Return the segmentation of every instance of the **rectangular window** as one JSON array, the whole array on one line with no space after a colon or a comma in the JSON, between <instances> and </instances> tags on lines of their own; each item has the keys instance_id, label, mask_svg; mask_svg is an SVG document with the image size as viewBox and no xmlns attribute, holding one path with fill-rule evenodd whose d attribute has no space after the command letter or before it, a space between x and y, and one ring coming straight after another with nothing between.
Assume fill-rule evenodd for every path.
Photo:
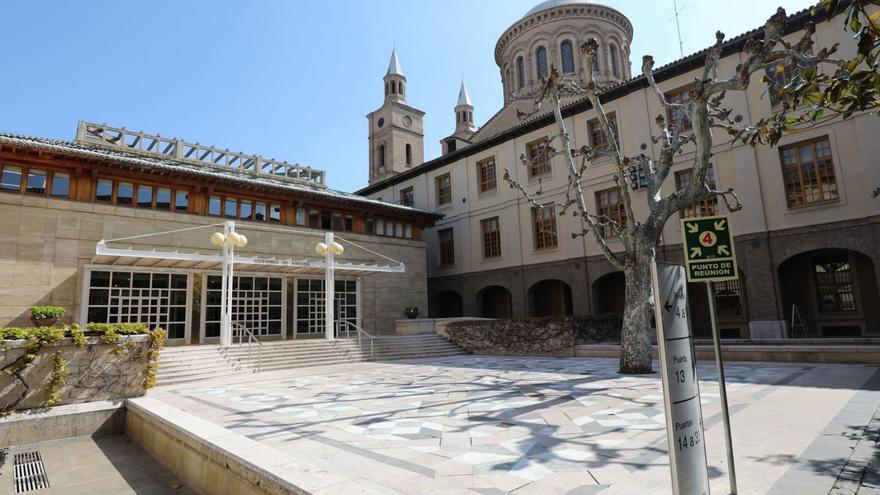
<instances>
[{"instance_id":1,"label":"rectangular window","mask_svg":"<svg viewBox=\"0 0 880 495\"><path fill-rule=\"evenodd\" d=\"M488 258L501 256L500 217L494 217L481 221L481 227L483 246L483 254L484 258Z\"/></svg>"},{"instance_id":2,"label":"rectangular window","mask_svg":"<svg viewBox=\"0 0 880 495\"><path fill-rule=\"evenodd\" d=\"M819 138L786 146L780 147L781 164L786 197L788 208L838 201L839 197L835 176L830 144L827 135Z\"/></svg>"},{"instance_id":3,"label":"rectangular window","mask_svg":"<svg viewBox=\"0 0 880 495\"><path fill-rule=\"evenodd\" d=\"M823 313L848 312L856 311L856 303L854 295L854 284L848 256L843 255L816 257L813 260L819 311Z\"/></svg>"},{"instance_id":4,"label":"rectangular window","mask_svg":"<svg viewBox=\"0 0 880 495\"><path fill-rule=\"evenodd\" d=\"M496 174L496 170L494 157L493 157L477 162L477 168L479 179L479 191L482 193L488 192L496 190L497 185Z\"/></svg>"},{"instance_id":5,"label":"rectangular window","mask_svg":"<svg viewBox=\"0 0 880 495\"><path fill-rule=\"evenodd\" d=\"M414 190L412 186L404 189L400 190L400 203L401 205L410 207L414 206Z\"/></svg>"},{"instance_id":6,"label":"rectangular window","mask_svg":"<svg viewBox=\"0 0 880 495\"><path fill-rule=\"evenodd\" d=\"M219 196L211 196L209 200L209 215L216 216L221 216L221 207L222 201Z\"/></svg>"},{"instance_id":7,"label":"rectangular window","mask_svg":"<svg viewBox=\"0 0 880 495\"><path fill-rule=\"evenodd\" d=\"M20 192L21 191L22 177L22 169L19 167L7 165L3 167L2 176L2 182L0 182L0 187L4 190Z\"/></svg>"},{"instance_id":8,"label":"rectangular window","mask_svg":"<svg viewBox=\"0 0 880 495\"><path fill-rule=\"evenodd\" d=\"M304 226L306 223L306 210L301 207L297 207L295 215L295 221L296 225L300 225Z\"/></svg>"},{"instance_id":9,"label":"rectangular window","mask_svg":"<svg viewBox=\"0 0 880 495\"><path fill-rule=\"evenodd\" d=\"M438 206L451 204L452 200L451 179L450 174L448 173L435 178L437 198L437 202Z\"/></svg>"},{"instance_id":10,"label":"rectangular window","mask_svg":"<svg viewBox=\"0 0 880 495\"><path fill-rule=\"evenodd\" d=\"M713 196L708 199L695 202L684 209L680 212L682 218L712 216L716 214L717 210L717 197ZM683 190L690 184L693 174L692 169L687 169L675 173L675 182L677 190ZM708 186L713 189L716 188L713 169L710 167L707 171L707 178Z\"/></svg>"},{"instance_id":11,"label":"rectangular window","mask_svg":"<svg viewBox=\"0 0 880 495\"><path fill-rule=\"evenodd\" d=\"M168 333L168 338L181 339L185 337L185 332L189 317L187 306L189 295L188 275L181 273L170 273L92 271L89 280L87 308L87 322L102 323L145 323L152 329L162 326Z\"/></svg>"},{"instance_id":12,"label":"rectangular window","mask_svg":"<svg viewBox=\"0 0 880 495\"><path fill-rule=\"evenodd\" d=\"M743 310L739 280L714 281L714 292L717 310L719 316L735 317L743 315Z\"/></svg>"},{"instance_id":13,"label":"rectangular window","mask_svg":"<svg viewBox=\"0 0 880 495\"><path fill-rule=\"evenodd\" d=\"M401 222L396 222L395 226L395 230L394 233L395 237L401 238L404 236L403 229L403 223Z\"/></svg>"},{"instance_id":14,"label":"rectangular window","mask_svg":"<svg viewBox=\"0 0 880 495\"><path fill-rule=\"evenodd\" d=\"M27 177L26 192L35 194L46 195L47 179L47 174L45 170L31 169L28 172Z\"/></svg>"},{"instance_id":15,"label":"rectangular window","mask_svg":"<svg viewBox=\"0 0 880 495\"><path fill-rule=\"evenodd\" d=\"M555 247L558 245L556 217L555 207L551 206L543 208L532 208L532 215L534 230L534 235L535 249L541 249Z\"/></svg>"},{"instance_id":16,"label":"rectangular window","mask_svg":"<svg viewBox=\"0 0 880 495\"><path fill-rule=\"evenodd\" d=\"M332 226L332 221L331 212L321 210L321 230L331 230Z\"/></svg>"},{"instance_id":17,"label":"rectangular window","mask_svg":"<svg viewBox=\"0 0 880 495\"><path fill-rule=\"evenodd\" d=\"M235 198L224 198L224 216L227 218L236 218L238 210L238 202Z\"/></svg>"},{"instance_id":18,"label":"rectangular window","mask_svg":"<svg viewBox=\"0 0 880 495\"><path fill-rule=\"evenodd\" d=\"M252 201L248 200L241 200L240 205L239 219L250 220L253 213Z\"/></svg>"},{"instance_id":19,"label":"rectangular window","mask_svg":"<svg viewBox=\"0 0 880 495\"><path fill-rule=\"evenodd\" d=\"M266 203L261 202L257 202L255 206L254 219L257 221L267 221L267 207Z\"/></svg>"},{"instance_id":20,"label":"rectangular window","mask_svg":"<svg viewBox=\"0 0 880 495\"><path fill-rule=\"evenodd\" d=\"M341 214L335 213L333 214L332 225L332 230L337 231L341 231L343 227L342 216Z\"/></svg>"},{"instance_id":21,"label":"rectangular window","mask_svg":"<svg viewBox=\"0 0 880 495\"><path fill-rule=\"evenodd\" d=\"M527 156L529 160L528 175L529 179L540 177L551 171L549 151L549 142L546 138L527 144Z\"/></svg>"},{"instance_id":22,"label":"rectangular window","mask_svg":"<svg viewBox=\"0 0 880 495\"><path fill-rule=\"evenodd\" d=\"M376 235L383 236L385 235L385 231L384 228L385 222L382 220L377 220L376 227Z\"/></svg>"},{"instance_id":23,"label":"rectangular window","mask_svg":"<svg viewBox=\"0 0 880 495\"><path fill-rule=\"evenodd\" d=\"M590 146L597 150L606 150L609 145L607 138L601 126L598 118L588 120L588 134L590 141ZM613 112L606 115L615 138L615 141L619 139L616 116Z\"/></svg>"},{"instance_id":24,"label":"rectangular window","mask_svg":"<svg viewBox=\"0 0 880 495\"><path fill-rule=\"evenodd\" d=\"M309 213L309 225L307 225L311 228L319 228L320 221L319 220L319 212L315 210L310 210Z\"/></svg>"},{"instance_id":25,"label":"rectangular window","mask_svg":"<svg viewBox=\"0 0 880 495\"><path fill-rule=\"evenodd\" d=\"M137 189L137 206L143 208L152 208L153 204L153 187L144 185L139 185Z\"/></svg>"},{"instance_id":26,"label":"rectangular window","mask_svg":"<svg viewBox=\"0 0 880 495\"><path fill-rule=\"evenodd\" d=\"M117 204L132 205L133 201L133 184L126 182L119 182L117 186L117 190L116 199Z\"/></svg>"},{"instance_id":27,"label":"rectangular window","mask_svg":"<svg viewBox=\"0 0 880 495\"><path fill-rule=\"evenodd\" d=\"M354 230L353 223L353 217L351 216L345 216L344 221L344 230L347 231L352 231Z\"/></svg>"},{"instance_id":28,"label":"rectangular window","mask_svg":"<svg viewBox=\"0 0 880 495\"><path fill-rule=\"evenodd\" d=\"M413 228L412 224L407 223L406 225L405 223L405 230L404 237L411 239L413 238Z\"/></svg>"},{"instance_id":29,"label":"rectangular window","mask_svg":"<svg viewBox=\"0 0 880 495\"><path fill-rule=\"evenodd\" d=\"M95 197L96 201L107 202L112 202L113 198L113 181L104 179L98 179L96 186L96 195Z\"/></svg>"},{"instance_id":30,"label":"rectangular window","mask_svg":"<svg viewBox=\"0 0 880 495\"><path fill-rule=\"evenodd\" d=\"M70 178L69 174L56 172L52 174L51 192L51 196L56 197L69 197Z\"/></svg>"},{"instance_id":31,"label":"rectangular window","mask_svg":"<svg viewBox=\"0 0 880 495\"><path fill-rule=\"evenodd\" d=\"M373 234L374 232L374 220L369 218L365 220L365 233L368 234Z\"/></svg>"},{"instance_id":32,"label":"rectangular window","mask_svg":"<svg viewBox=\"0 0 880 495\"><path fill-rule=\"evenodd\" d=\"M156 191L156 208L163 210L169 210L171 206L171 190L167 188L158 188Z\"/></svg>"},{"instance_id":33,"label":"rectangular window","mask_svg":"<svg viewBox=\"0 0 880 495\"><path fill-rule=\"evenodd\" d=\"M188 211L188 192L179 190L175 194L175 211Z\"/></svg>"},{"instance_id":34,"label":"rectangular window","mask_svg":"<svg viewBox=\"0 0 880 495\"><path fill-rule=\"evenodd\" d=\"M669 103L683 105L685 108L674 108L667 111L667 119L670 125L673 125L680 121L679 132L687 132L692 130L692 126L690 114L690 107L691 99L689 94L690 86L689 87L677 89L666 94L666 98Z\"/></svg>"},{"instance_id":35,"label":"rectangular window","mask_svg":"<svg viewBox=\"0 0 880 495\"><path fill-rule=\"evenodd\" d=\"M596 193L597 212L599 216L605 216L609 219L615 221L622 230L627 221L623 202L620 196L620 192L619 188L613 188L605 190ZM617 234L611 225L601 227L603 237L613 237Z\"/></svg>"},{"instance_id":36,"label":"rectangular window","mask_svg":"<svg viewBox=\"0 0 880 495\"><path fill-rule=\"evenodd\" d=\"M270 222L277 223L281 223L281 206L277 204L271 204L270 209Z\"/></svg>"},{"instance_id":37,"label":"rectangular window","mask_svg":"<svg viewBox=\"0 0 880 495\"><path fill-rule=\"evenodd\" d=\"M440 265L443 266L453 265L455 261L454 250L454 235L452 227L445 229L437 230L440 258Z\"/></svg>"}]
</instances>

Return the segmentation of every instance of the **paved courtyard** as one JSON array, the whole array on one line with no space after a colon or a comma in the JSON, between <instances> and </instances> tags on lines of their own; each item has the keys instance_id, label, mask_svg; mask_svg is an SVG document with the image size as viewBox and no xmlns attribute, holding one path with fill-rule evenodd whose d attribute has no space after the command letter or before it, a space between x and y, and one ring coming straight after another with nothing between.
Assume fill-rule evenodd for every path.
<instances>
[{"instance_id":1,"label":"paved courtyard","mask_svg":"<svg viewBox=\"0 0 880 495\"><path fill-rule=\"evenodd\" d=\"M616 360L591 358L548 358L461 356L450 358L312 368L254 375L237 381L207 382L160 388L149 395L277 449L325 467L346 481L322 488L318 493L365 493L594 494L671 494L664 419L659 375L619 376ZM827 494L838 481L838 473L851 457L859 435L880 406L880 370L877 366L768 363L731 363L726 366L740 494ZM711 363L701 363L699 373L713 493L727 493L727 473L716 376Z\"/></svg>"}]
</instances>

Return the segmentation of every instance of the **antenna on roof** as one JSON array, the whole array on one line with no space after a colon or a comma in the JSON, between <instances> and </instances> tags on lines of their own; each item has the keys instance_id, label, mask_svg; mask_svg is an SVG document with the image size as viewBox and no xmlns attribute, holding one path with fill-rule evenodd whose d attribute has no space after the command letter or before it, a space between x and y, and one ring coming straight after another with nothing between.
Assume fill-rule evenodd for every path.
<instances>
[{"instance_id":1,"label":"antenna on roof","mask_svg":"<svg viewBox=\"0 0 880 495\"><path fill-rule=\"evenodd\" d=\"M684 56L683 47L683 42L681 36L681 31L680 27L679 18L680 13L684 10L685 6L683 6L680 10L677 6L676 0L673 0L674 12L674 17L676 24L679 45L680 51L680 56L682 57Z\"/></svg>"}]
</instances>

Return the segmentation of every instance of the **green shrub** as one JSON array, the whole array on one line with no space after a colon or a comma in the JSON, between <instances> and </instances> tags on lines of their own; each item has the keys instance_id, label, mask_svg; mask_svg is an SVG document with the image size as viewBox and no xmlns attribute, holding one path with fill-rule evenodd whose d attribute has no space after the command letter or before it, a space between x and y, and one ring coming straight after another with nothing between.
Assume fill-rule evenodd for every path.
<instances>
[{"instance_id":1,"label":"green shrub","mask_svg":"<svg viewBox=\"0 0 880 495\"><path fill-rule=\"evenodd\" d=\"M33 318L38 320L55 318L53 319L60 319L65 314L65 308L58 306L34 306L29 309Z\"/></svg>"},{"instance_id":2,"label":"green shrub","mask_svg":"<svg viewBox=\"0 0 880 495\"><path fill-rule=\"evenodd\" d=\"M116 323L112 324L100 323L89 323L84 331L78 324L73 324L62 327L38 327L32 328L0 327L0 340L24 340L35 339L39 341L45 341L47 337L60 339L66 337L71 337L77 345L87 345L86 336L97 336L107 343L114 343L119 340L119 335L133 335L148 334L149 330L147 324L137 323Z\"/></svg>"}]
</instances>

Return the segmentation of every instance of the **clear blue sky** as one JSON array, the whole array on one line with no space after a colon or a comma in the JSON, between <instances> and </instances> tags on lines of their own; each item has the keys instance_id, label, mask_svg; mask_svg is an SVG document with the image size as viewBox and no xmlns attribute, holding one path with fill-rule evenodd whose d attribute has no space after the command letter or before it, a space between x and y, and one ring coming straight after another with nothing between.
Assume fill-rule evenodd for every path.
<instances>
[{"instance_id":1,"label":"clear blue sky","mask_svg":"<svg viewBox=\"0 0 880 495\"><path fill-rule=\"evenodd\" d=\"M494 45L502 32L538 2L534 0L468 0L210 1L17 1L7 0L2 7L4 20L0 40L5 52L0 79L0 131L72 140L77 119L103 122L327 169L329 186L350 192L367 184L367 113L382 105L382 83L392 46L396 44L408 85L408 104L427 112L425 130L426 160L440 155L439 139L451 133L454 123L452 111L463 74L475 106L475 122L482 125L503 103L499 71L493 60ZM678 0L685 55L711 44L717 28L732 36L761 25L779 4L791 12L810 6L805 0L741 0L735 1ZM680 58L671 0L606 0L631 19L635 32L632 49L634 73L644 53L652 53L660 65Z\"/></svg>"}]
</instances>

